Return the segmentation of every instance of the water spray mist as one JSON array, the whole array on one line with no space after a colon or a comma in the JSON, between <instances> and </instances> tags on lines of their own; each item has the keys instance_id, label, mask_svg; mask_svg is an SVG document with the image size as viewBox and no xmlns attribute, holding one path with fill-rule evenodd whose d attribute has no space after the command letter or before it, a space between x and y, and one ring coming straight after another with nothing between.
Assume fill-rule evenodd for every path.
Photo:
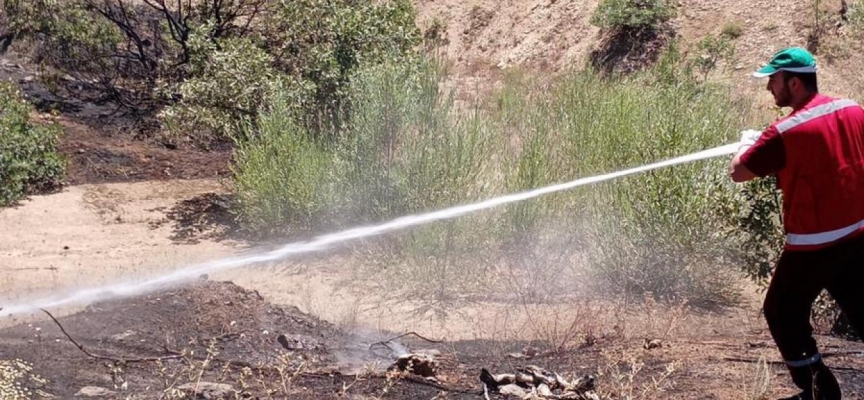
<instances>
[{"instance_id":1,"label":"water spray mist","mask_svg":"<svg viewBox=\"0 0 864 400\"><path fill-rule=\"evenodd\" d=\"M606 174L588 177L518 193L502 196L471 204L456 206L432 212L402 217L378 225L358 227L320 236L308 241L290 243L269 252L233 257L186 267L167 274L143 281L118 283L82 290L63 296L48 297L0 307L0 316L8 316L33 312L43 308L78 305L114 298L133 296L161 289L191 280L202 275L260 263L276 261L288 258L294 255L322 251L333 245L443 220L451 219L471 213L533 198L540 196L647 171L680 164L732 154L737 151L739 144L734 143L723 146L643 166Z\"/></svg>"}]
</instances>

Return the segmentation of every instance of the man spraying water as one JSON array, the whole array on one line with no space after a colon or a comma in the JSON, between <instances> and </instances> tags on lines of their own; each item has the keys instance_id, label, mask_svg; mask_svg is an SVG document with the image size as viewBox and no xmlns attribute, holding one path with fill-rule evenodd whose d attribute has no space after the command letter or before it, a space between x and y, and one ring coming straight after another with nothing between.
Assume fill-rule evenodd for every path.
<instances>
[{"instance_id":1,"label":"man spraying water","mask_svg":"<svg viewBox=\"0 0 864 400\"><path fill-rule=\"evenodd\" d=\"M853 101L819 95L815 61L810 53L801 48L788 48L775 54L767 65L753 74L757 77L768 77L767 87L779 107L792 107L792 114L775 122L762 132L749 130L742 132L740 151L731 159L730 172L733 181L742 182L774 174L784 195L783 212L786 243L771 280L764 303L764 313L770 331L795 383L803 391L787 400L841 400L841 392L835 377L823 362L812 334L812 327L809 320L812 304L823 289L829 291L860 336L864 331L864 252L864 122L864 109Z\"/></svg>"}]
</instances>

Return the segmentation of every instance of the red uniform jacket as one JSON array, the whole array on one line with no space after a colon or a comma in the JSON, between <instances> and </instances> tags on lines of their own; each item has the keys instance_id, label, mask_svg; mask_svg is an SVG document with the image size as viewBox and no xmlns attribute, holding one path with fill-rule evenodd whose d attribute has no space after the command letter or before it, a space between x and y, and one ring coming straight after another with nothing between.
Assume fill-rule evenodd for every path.
<instances>
[{"instance_id":1,"label":"red uniform jacket","mask_svg":"<svg viewBox=\"0 0 864 400\"><path fill-rule=\"evenodd\" d=\"M792 250L813 250L826 247L864 232L864 110L852 100L838 99L817 95L808 104L776 122L764 131L758 142L741 156L743 165L760 177L775 173L784 196L783 205L784 227L787 234L786 248Z\"/></svg>"}]
</instances>

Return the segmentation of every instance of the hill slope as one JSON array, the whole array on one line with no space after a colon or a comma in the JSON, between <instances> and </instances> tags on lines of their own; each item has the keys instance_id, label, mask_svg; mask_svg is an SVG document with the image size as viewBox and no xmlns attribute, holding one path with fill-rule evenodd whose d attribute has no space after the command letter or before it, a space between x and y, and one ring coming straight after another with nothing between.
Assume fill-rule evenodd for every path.
<instances>
[{"instance_id":1,"label":"hill slope","mask_svg":"<svg viewBox=\"0 0 864 400\"><path fill-rule=\"evenodd\" d=\"M598 44L602 32L589 22L598 0L541 0L519 1L469 0L416 0L420 22L423 28L442 27L444 42L443 52L462 76L490 77L499 69L517 66L539 71L558 71L568 67L583 65L587 56ZM692 47L707 35L719 35L727 25L740 25L741 37L732 40L736 50L736 61L726 70L734 83L759 92L764 82L750 78L749 72L765 62L775 51L787 46L808 46L808 36L815 24L814 1L774 0L681 0L678 4L678 13L672 24L675 31L686 47ZM822 0L821 4L820 25L824 30L816 53L819 60L823 91L830 94L858 97L864 92L864 80L856 67L864 63L860 50L861 33L855 33L847 26L838 26L841 5L839 0Z\"/></svg>"}]
</instances>

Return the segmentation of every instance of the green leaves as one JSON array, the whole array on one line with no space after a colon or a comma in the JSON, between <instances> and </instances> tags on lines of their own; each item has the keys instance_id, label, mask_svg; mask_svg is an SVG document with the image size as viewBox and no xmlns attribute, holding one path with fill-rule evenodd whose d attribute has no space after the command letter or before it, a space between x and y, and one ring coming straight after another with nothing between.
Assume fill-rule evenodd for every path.
<instances>
[{"instance_id":1,"label":"green leaves","mask_svg":"<svg viewBox=\"0 0 864 400\"><path fill-rule=\"evenodd\" d=\"M675 16L675 9L670 0L601 0L591 19L591 23L601 28L625 30L635 30L655 28L668 21Z\"/></svg>"},{"instance_id":2,"label":"green leaves","mask_svg":"<svg viewBox=\"0 0 864 400\"><path fill-rule=\"evenodd\" d=\"M421 35L414 23L414 9L407 0L376 2L368 0L357 1L297 0L299 1L269 1L266 13L261 14L249 34L241 37L215 38L211 36L212 24L204 24L194 30L189 42L191 57L187 79L179 82L165 82L161 87L166 97L179 97L180 101L161 111L160 118L172 134L171 140L184 139L202 145L228 138L242 139L246 131L238 128L238 123L254 122L269 87L280 86L280 96L290 97L289 107L299 123L324 132L339 121L349 109L345 103L351 77L359 68L386 62L396 62L412 55Z\"/></svg>"},{"instance_id":3,"label":"green leaves","mask_svg":"<svg viewBox=\"0 0 864 400\"><path fill-rule=\"evenodd\" d=\"M365 0L301 0L278 3L272 10L273 14L264 23L266 27L262 33L268 48L274 56L278 69L314 86L313 102L316 112L327 115L336 112L344 101L351 76L359 67L386 62L396 62L413 54L413 49L420 41L420 33L414 22L415 12L410 2L406 0L395 0L380 2Z\"/></svg>"},{"instance_id":4,"label":"green leaves","mask_svg":"<svg viewBox=\"0 0 864 400\"><path fill-rule=\"evenodd\" d=\"M9 82L0 82L0 206L9 205L29 194L51 189L59 185L64 174L65 162L56 152L56 148L59 131L53 127L44 127L31 124L29 120L30 107L22 98L16 86Z\"/></svg>"}]
</instances>

